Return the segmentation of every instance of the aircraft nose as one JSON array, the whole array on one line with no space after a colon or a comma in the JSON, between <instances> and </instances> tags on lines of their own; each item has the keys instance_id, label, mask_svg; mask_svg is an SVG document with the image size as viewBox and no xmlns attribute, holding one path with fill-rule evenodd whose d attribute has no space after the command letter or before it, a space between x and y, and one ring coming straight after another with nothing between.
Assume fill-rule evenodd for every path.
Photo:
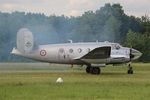
<instances>
[{"instance_id":1,"label":"aircraft nose","mask_svg":"<svg viewBox=\"0 0 150 100\"><path fill-rule=\"evenodd\" d=\"M137 59L142 56L142 53L139 51L135 49L131 48L131 55L130 56L132 60L133 60Z\"/></svg>"}]
</instances>

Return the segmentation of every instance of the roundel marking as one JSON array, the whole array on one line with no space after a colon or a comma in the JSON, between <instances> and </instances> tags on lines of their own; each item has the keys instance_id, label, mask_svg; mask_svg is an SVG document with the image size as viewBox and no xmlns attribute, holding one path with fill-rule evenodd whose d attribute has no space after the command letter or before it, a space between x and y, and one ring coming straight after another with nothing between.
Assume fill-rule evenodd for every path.
<instances>
[{"instance_id":1,"label":"roundel marking","mask_svg":"<svg viewBox=\"0 0 150 100\"><path fill-rule=\"evenodd\" d=\"M46 54L46 50L41 50L40 53L41 56L45 56Z\"/></svg>"}]
</instances>

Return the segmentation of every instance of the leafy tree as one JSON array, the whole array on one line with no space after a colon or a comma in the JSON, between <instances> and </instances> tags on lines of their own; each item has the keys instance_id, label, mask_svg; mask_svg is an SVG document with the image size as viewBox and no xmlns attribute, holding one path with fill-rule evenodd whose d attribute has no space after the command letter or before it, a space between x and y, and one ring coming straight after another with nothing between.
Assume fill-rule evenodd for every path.
<instances>
[{"instance_id":1,"label":"leafy tree","mask_svg":"<svg viewBox=\"0 0 150 100\"><path fill-rule=\"evenodd\" d=\"M134 48L138 50L144 54L142 56L139 60L144 62L149 61L150 61L150 50L149 52L150 48L150 43L149 39L150 41L150 36L147 36L147 34L139 34L130 30L127 35L126 41L125 44L126 46Z\"/></svg>"},{"instance_id":2,"label":"leafy tree","mask_svg":"<svg viewBox=\"0 0 150 100\"><path fill-rule=\"evenodd\" d=\"M98 9L94 12L95 11L89 11L85 12L82 16L76 17L67 17L63 15L61 16L52 15L50 16L45 16L44 14L38 13L30 13L20 12L4 13L0 12L0 61L26 61L28 60L22 57L17 57L10 54L11 51L14 46L16 46L16 35L17 31L21 28L29 28L33 33L37 44L58 43L63 43L67 41L68 39L72 39L76 42L93 41L99 40L100 41L105 41L118 42L122 44L125 44L130 47L131 46L143 52L143 56L142 56L141 60L148 60L149 62L150 44L149 42L150 38L150 19L147 15L143 16L140 18L133 16L129 16L124 13L123 7L119 4L113 4L107 3L102 7ZM131 30L133 31L128 31Z\"/></svg>"}]
</instances>

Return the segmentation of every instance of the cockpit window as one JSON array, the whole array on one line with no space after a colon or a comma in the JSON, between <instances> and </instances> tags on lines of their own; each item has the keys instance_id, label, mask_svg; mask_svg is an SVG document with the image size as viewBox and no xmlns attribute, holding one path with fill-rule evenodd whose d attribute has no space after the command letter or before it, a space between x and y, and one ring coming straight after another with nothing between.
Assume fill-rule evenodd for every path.
<instances>
[{"instance_id":1,"label":"cockpit window","mask_svg":"<svg viewBox=\"0 0 150 100\"><path fill-rule=\"evenodd\" d=\"M118 44L112 44L112 49L114 49L118 50L122 47Z\"/></svg>"},{"instance_id":2,"label":"cockpit window","mask_svg":"<svg viewBox=\"0 0 150 100\"><path fill-rule=\"evenodd\" d=\"M116 45L116 49L119 50L120 48L120 46L118 45Z\"/></svg>"}]
</instances>

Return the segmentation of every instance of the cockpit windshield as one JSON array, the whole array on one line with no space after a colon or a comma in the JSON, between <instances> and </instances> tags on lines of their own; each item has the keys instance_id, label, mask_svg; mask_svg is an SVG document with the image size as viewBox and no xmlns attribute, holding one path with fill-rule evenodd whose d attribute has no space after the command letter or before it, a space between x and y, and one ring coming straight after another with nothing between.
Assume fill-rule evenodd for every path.
<instances>
[{"instance_id":1,"label":"cockpit windshield","mask_svg":"<svg viewBox=\"0 0 150 100\"><path fill-rule=\"evenodd\" d=\"M117 43L113 44L112 45L112 49L114 49L119 50L121 47L121 45Z\"/></svg>"}]
</instances>

